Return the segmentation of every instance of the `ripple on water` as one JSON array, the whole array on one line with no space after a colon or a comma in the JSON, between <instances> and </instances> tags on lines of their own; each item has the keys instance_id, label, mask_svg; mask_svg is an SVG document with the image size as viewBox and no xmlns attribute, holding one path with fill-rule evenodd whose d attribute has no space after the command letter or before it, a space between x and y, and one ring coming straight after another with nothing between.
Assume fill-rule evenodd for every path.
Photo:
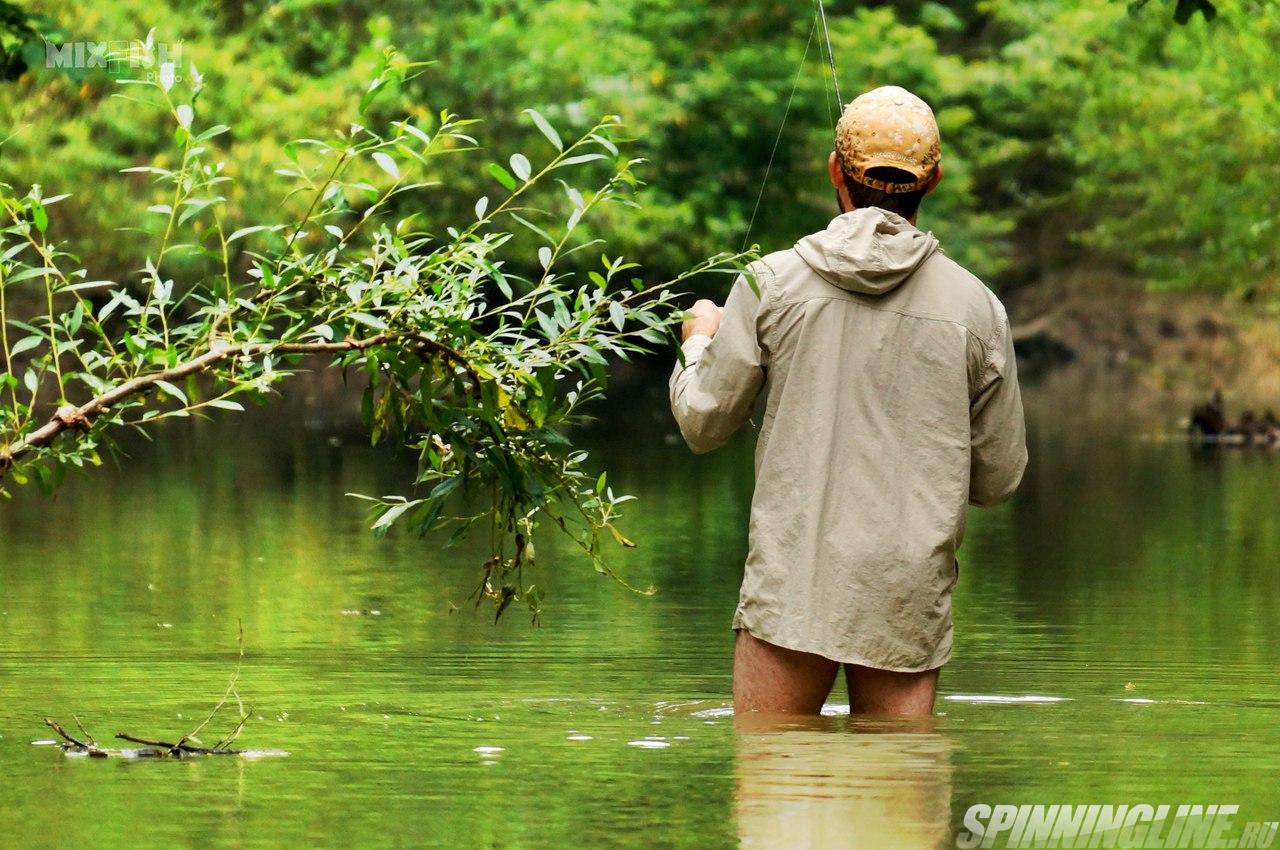
<instances>
[{"instance_id":1,"label":"ripple on water","mask_svg":"<svg viewBox=\"0 0 1280 850\"><path fill-rule=\"evenodd\" d=\"M646 749L661 749L670 747L672 743L662 740L642 739L638 740L629 741L628 745L639 748Z\"/></svg>"},{"instance_id":2,"label":"ripple on water","mask_svg":"<svg viewBox=\"0 0 1280 850\"><path fill-rule=\"evenodd\" d=\"M948 695L943 697L944 701L952 702L982 704L1042 704L1068 702L1073 698L1060 696L1027 694L1028 695L1000 695L994 694L980 695Z\"/></svg>"},{"instance_id":3,"label":"ripple on water","mask_svg":"<svg viewBox=\"0 0 1280 850\"><path fill-rule=\"evenodd\" d=\"M723 719L732 718L734 713L732 705L724 705L692 712L690 716L702 719ZM851 713L848 704L825 704L821 710L821 714L828 717L839 716L847 716Z\"/></svg>"}]
</instances>

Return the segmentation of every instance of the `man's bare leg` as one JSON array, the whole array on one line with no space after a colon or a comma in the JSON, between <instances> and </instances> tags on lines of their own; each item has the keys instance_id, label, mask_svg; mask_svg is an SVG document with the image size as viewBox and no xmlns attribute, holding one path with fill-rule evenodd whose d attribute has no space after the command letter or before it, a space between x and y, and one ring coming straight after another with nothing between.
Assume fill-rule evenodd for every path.
<instances>
[{"instance_id":1,"label":"man's bare leg","mask_svg":"<svg viewBox=\"0 0 1280 850\"><path fill-rule=\"evenodd\" d=\"M839 668L839 663L817 655L783 648L754 637L745 629L738 629L736 638L733 678L734 713L755 712L774 714L818 714L830 692Z\"/></svg>"},{"instance_id":2,"label":"man's bare leg","mask_svg":"<svg viewBox=\"0 0 1280 850\"><path fill-rule=\"evenodd\" d=\"M862 714L899 717L930 717L933 712L939 669L921 672L893 672L852 664L844 664L849 696L851 715Z\"/></svg>"}]
</instances>

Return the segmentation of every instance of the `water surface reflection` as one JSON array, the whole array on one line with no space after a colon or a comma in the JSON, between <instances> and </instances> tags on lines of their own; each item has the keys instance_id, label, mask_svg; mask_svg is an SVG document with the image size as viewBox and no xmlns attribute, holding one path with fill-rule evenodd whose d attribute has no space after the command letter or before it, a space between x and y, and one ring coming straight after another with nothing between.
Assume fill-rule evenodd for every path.
<instances>
[{"instance_id":1,"label":"water surface reflection","mask_svg":"<svg viewBox=\"0 0 1280 850\"><path fill-rule=\"evenodd\" d=\"M0 839L7 847L391 848L915 848L943 843L973 803L1238 802L1242 821L1280 818L1280 678L1280 513L1275 508L1280 456L1240 452L1206 455L1136 437L1147 425L1116 429L1115 392L1053 385L1028 395L1034 463L1013 503L971 515L956 595L956 655L941 677L937 728L918 732L834 716L802 727L736 730L729 706L733 634L729 627L741 575L753 474L750 433L710 456L692 457L671 435L661 375L585 437L617 491L638 493L622 524L640 548L616 553L612 564L635 585L656 585L655 597L632 595L593 572L572 543L546 535L533 579L548 592L541 628L514 612L497 625L466 603L484 556L481 541L450 549L405 533L376 539L350 493L403 493L414 459L371 450L357 432L316 426L288 408L160 429L121 465L71 479L54 501L27 492L0 506ZM248 647L240 691L255 712L241 740L246 747L288 749L290 758L256 761L115 764L63 756L29 741L47 736L42 717L77 715L93 730L183 735L208 713L235 663L238 621ZM1095 422L1085 402L1097 398L1112 406Z\"/></svg>"},{"instance_id":2,"label":"water surface reflection","mask_svg":"<svg viewBox=\"0 0 1280 850\"><path fill-rule=\"evenodd\" d=\"M735 738L736 762L736 814L741 848L818 850L931 850L950 844L951 745L946 737L919 724L826 717L805 721L762 720L739 718Z\"/></svg>"}]
</instances>

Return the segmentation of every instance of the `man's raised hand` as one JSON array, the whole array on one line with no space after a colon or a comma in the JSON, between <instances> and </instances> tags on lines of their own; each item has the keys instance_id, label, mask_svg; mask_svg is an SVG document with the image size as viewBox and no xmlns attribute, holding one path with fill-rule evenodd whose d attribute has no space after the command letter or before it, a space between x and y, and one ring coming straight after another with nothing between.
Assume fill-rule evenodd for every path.
<instances>
[{"instance_id":1,"label":"man's raised hand","mask_svg":"<svg viewBox=\"0 0 1280 850\"><path fill-rule=\"evenodd\" d=\"M724 309L708 299L699 299L692 307L689 312L690 316L683 321L682 328L682 341L686 340L695 335L704 335L710 337L714 337L719 327Z\"/></svg>"}]
</instances>

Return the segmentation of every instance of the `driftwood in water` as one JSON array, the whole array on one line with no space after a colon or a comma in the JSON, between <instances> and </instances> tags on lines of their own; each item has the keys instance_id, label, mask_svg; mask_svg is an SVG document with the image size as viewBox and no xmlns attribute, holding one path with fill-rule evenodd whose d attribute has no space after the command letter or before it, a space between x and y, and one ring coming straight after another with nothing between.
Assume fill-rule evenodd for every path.
<instances>
[{"instance_id":1,"label":"driftwood in water","mask_svg":"<svg viewBox=\"0 0 1280 850\"><path fill-rule=\"evenodd\" d=\"M248 718L247 714L242 716L232 733L210 748L190 743L194 740L190 734L173 743L139 737L122 732L115 735L116 739L143 745L144 749L128 751L130 757L169 757L180 758L199 755L241 755L242 751L230 747L230 743L234 740ZM84 740L69 734L63 726L51 718L45 718L45 723L64 740L60 745L64 752L86 755L92 758L101 758L124 755L124 751L101 747L87 731L76 716L76 722L84 736Z\"/></svg>"},{"instance_id":2,"label":"driftwood in water","mask_svg":"<svg viewBox=\"0 0 1280 850\"><path fill-rule=\"evenodd\" d=\"M1249 410L1243 411L1238 421L1232 423L1227 416L1221 390L1216 390L1209 402L1193 407L1190 416L1188 430L1192 437L1206 443L1245 446L1249 445L1266 446L1280 445L1280 420L1273 411L1268 410L1260 416Z\"/></svg>"},{"instance_id":3,"label":"driftwood in water","mask_svg":"<svg viewBox=\"0 0 1280 850\"><path fill-rule=\"evenodd\" d=\"M171 758L210 755L242 755L243 751L231 748L249 718L249 713L245 708L236 689L244 657L243 629L241 625L239 633L239 653L236 665L225 692L206 718L191 732L172 742L141 737L121 732L115 735L116 739L141 745L146 749L126 751L101 747L76 715L72 716L83 738L73 736L53 718L45 718L45 723L63 739L60 745L64 752L96 758L115 756ZM218 715L233 698L239 710L238 719L230 731L211 746L204 745L198 736Z\"/></svg>"}]
</instances>

